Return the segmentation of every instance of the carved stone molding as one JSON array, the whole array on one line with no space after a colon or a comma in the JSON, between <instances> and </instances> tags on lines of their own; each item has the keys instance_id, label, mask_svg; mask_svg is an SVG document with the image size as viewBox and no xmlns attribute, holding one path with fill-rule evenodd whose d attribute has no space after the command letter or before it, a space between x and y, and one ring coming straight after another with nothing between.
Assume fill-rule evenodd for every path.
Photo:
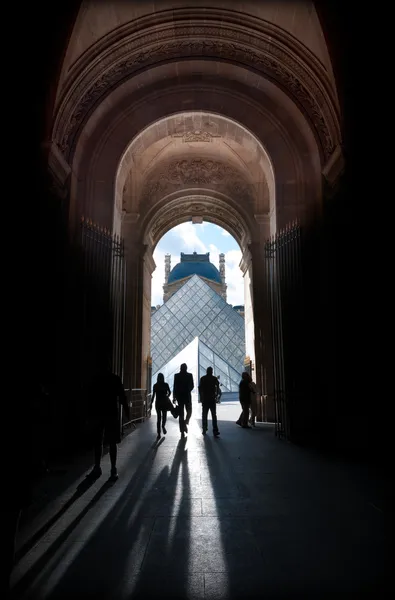
<instances>
[{"instance_id":1,"label":"carved stone molding","mask_svg":"<svg viewBox=\"0 0 395 600\"><path fill-rule=\"evenodd\" d=\"M248 186L242 179L238 171L232 167L224 163L210 159L188 159L174 160L154 178L150 180L143 186L142 197L143 202L151 200L159 195L164 195L180 189L180 186L215 186L215 188L240 199L248 201L249 197L249 191Z\"/></svg>"},{"instance_id":2,"label":"carved stone molding","mask_svg":"<svg viewBox=\"0 0 395 600\"><path fill-rule=\"evenodd\" d=\"M221 21L214 17L217 12L205 8L194 12L187 20L171 20L172 27L168 27L168 20L183 12L176 9L172 11L171 17L163 15L161 23L150 26L148 21L144 21L143 29L136 31L137 21L122 29L122 38L110 35L98 42L73 70L74 78L70 80L59 105L54 132L62 150L68 158L73 155L79 134L87 120L99 103L117 86L122 84L136 73L165 61L207 57L244 66L258 72L280 86L298 105L304 112L313 126L325 161L329 158L340 137L340 132L334 95L325 69L291 36L260 20L258 33L256 21L251 21L251 28L246 27L247 20L237 24L231 22L234 17L233 11L221 10Z\"/></svg>"},{"instance_id":3,"label":"carved stone molding","mask_svg":"<svg viewBox=\"0 0 395 600\"><path fill-rule=\"evenodd\" d=\"M203 196L195 198L187 197L175 200L166 205L165 209L156 211L156 214L147 225L146 232L151 244L155 245L162 236L177 223L189 220L195 215L199 215L205 220L224 226L231 232L240 244L250 239L248 229L246 225L238 212L230 207L226 202Z\"/></svg>"}]
</instances>

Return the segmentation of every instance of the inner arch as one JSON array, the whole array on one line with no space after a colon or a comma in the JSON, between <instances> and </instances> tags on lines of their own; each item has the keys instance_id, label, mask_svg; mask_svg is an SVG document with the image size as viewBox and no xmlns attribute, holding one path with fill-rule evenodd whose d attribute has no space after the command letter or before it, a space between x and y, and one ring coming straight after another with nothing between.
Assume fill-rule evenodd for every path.
<instances>
[{"instance_id":1,"label":"inner arch","mask_svg":"<svg viewBox=\"0 0 395 600\"><path fill-rule=\"evenodd\" d=\"M191 160L189 164L183 166L199 171L209 164L213 173L216 165L226 164L227 173L218 173L217 183L230 174L232 168L254 202L254 213L274 213L275 199L274 169L266 150L260 141L245 127L235 120L215 113L203 111L184 111L167 116L148 126L135 137L123 153L118 166L115 187L114 231L119 233L123 213L138 212L138 205L144 197L144 184L155 182L155 177L164 179L160 168L165 170L177 161ZM189 184L193 183L198 193L186 190L185 194L189 197L200 194L202 181L197 173L196 179L189 172ZM240 233L232 230L232 235L241 242ZM220 225L229 228L230 224L226 222Z\"/></svg>"}]
</instances>

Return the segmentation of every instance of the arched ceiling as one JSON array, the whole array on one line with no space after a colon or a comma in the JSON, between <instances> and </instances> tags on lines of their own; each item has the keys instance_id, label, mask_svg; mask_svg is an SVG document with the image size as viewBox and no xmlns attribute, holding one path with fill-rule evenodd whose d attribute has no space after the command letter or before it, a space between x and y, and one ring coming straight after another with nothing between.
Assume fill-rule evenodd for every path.
<instances>
[{"instance_id":1,"label":"arched ceiling","mask_svg":"<svg viewBox=\"0 0 395 600\"><path fill-rule=\"evenodd\" d=\"M220 226L229 232L236 240L243 252L251 242L251 225L241 217L240 211L230 205L229 198L224 197L220 198L217 194L207 195L196 193L168 200L146 216L142 223L142 227L144 231L144 244L153 250L159 241L169 230L182 223L197 217Z\"/></svg>"},{"instance_id":2,"label":"arched ceiling","mask_svg":"<svg viewBox=\"0 0 395 600\"><path fill-rule=\"evenodd\" d=\"M157 18L159 12L169 12L171 21L173 10L181 9L202 8L202 0L158 0L150 2L149 0L104 2L99 0L84 0L82 4L64 61L61 77L62 85L83 54L111 33L120 32L130 23L137 20L148 22ZM307 48L323 66L332 77L332 69L327 48L314 4L311 0L288 1L276 0L243 0L229 0L225 3L221 0L211 0L208 6L216 10L220 20L220 11L225 8L233 11L242 18L258 19L284 31ZM175 13L174 20L178 17Z\"/></svg>"},{"instance_id":3,"label":"arched ceiling","mask_svg":"<svg viewBox=\"0 0 395 600\"><path fill-rule=\"evenodd\" d=\"M166 207L171 204L173 219L179 218L182 210L195 210L198 205L210 220L224 224L224 205L235 219L245 223L244 232L234 237L260 240L260 226L275 211L280 225L302 214L312 215L321 202L322 173L341 142L340 115L334 82L321 30L311 2L212 2L208 8L196 0L170 2L84 2L69 45L58 90L54 119L53 139L72 172L71 213L92 215L109 228L114 225L114 191L116 210L136 225L136 234L153 238L151 220L160 210L165 228L169 214ZM209 203L218 205L221 215L212 213Z\"/></svg>"},{"instance_id":4,"label":"arched ceiling","mask_svg":"<svg viewBox=\"0 0 395 600\"><path fill-rule=\"evenodd\" d=\"M176 123L182 114L197 113L213 115L217 123L223 122L222 156L247 177L245 181L259 192L260 205L240 205L238 209L249 213L250 229L254 227L254 216L269 212L269 204L263 204L268 195L271 199L270 210L274 209L273 202L275 196L277 210L286 207L285 221L296 217L308 205L313 206L320 197L321 176L320 155L315 135L301 111L284 92L262 76L239 66L211 61L184 60L180 62L165 63L142 72L119 85L99 104L89 117L78 140L73 157L73 172L78 183L79 213L90 214L109 227L113 226L114 191L121 158L129 155L131 141L139 142L143 176L151 163L154 151L158 166L166 164L164 158L172 156L160 145L172 140L170 148L179 155L181 147L187 148L191 160L195 152L202 158L202 151L213 158L212 150L217 142L195 144L180 142L180 138L172 138L174 127L169 132L167 123ZM145 202L132 210L133 218L141 218L148 207ZM123 201L123 188L116 190L116 203L119 209ZM129 193L137 200L139 196L129 189ZM274 189L272 170L276 178ZM127 167L122 177L126 180ZM261 190L256 189L262 183Z\"/></svg>"},{"instance_id":5,"label":"arched ceiling","mask_svg":"<svg viewBox=\"0 0 395 600\"><path fill-rule=\"evenodd\" d=\"M249 209L256 213L260 211L259 205L265 206L265 211L269 210L269 196L274 194L274 173L266 152L257 139L247 130L231 119L201 111L190 111L170 116L157 122L143 130L133 141L121 159L116 181L116 194L118 208L127 212L139 212L141 202L146 207L163 197L177 191L184 189L186 195L190 194L190 190L197 187L237 195L239 199L250 203Z\"/></svg>"},{"instance_id":6,"label":"arched ceiling","mask_svg":"<svg viewBox=\"0 0 395 600\"><path fill-rule=\"evenodd\" d=\"M112 96L126 81L133 81L134 93L139 90L136 78L146 73L148 82L155 67L194 60L204 65L188 74L203 85L214 69L218 78L226 79L231 86L233 81L229 68L243 68L246 80L255 78L254 89L263 81L272 82L276 89L285 93L306 118L317 140L323 164L329 159L340 140L339 115L333 77L320 58L305 45L312 25L306 29L302 36L304 44L288 32L298 14L313 15L312 11L299 12L294 8L298 3L278 3L277 13L289 25L283 28L264 18L248 3L252 13L238 11L239 5L231 2L232 9L215 7L203 8L198 3L180 2L170 10L161 9L166 3L159 3L159 8L149 16L139 16L141 7L137 10L137 2L114 4L125 17L115 29L98 25L103 17L105 3L84 5L69 46L69 54L75 45L81 49L75 51L73 65L68 68L66 58L64 71L68 71L59 87L53 136L68 162L72 159L79 139L90 116ZM88 45L82 32L88 28L93 9L97 10L96 27ZM121 5L136 8L134 12L120 10ZM267 3L253 3L262 7Z\"/></svg>"}]
</instances>

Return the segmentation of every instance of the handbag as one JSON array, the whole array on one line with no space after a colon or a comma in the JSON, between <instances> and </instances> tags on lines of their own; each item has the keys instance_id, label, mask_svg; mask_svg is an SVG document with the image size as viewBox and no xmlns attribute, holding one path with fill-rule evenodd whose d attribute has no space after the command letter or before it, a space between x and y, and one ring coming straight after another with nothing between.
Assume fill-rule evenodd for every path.
<instances>
[{"instance_id":1,"label":"handbag","mask_svg":"<svg viewBox=\"0 0 395 600\"><path fill-rule=\"evenodd\" d=\"M169 399L170 406L171 404L171 408L170 410L173 417L177 419L179 416L180 412L180 408L178 404L173 404Z\"/></svg>"},{"instance_id":2,"label":"handbag","mask_svg":"<svg viewBox=\"0 0 395 600\"><path fill-rule=\"evenodd\" d=\"M178 418L179 414L179 409L178 405L173 404L169 397L168 399L167 397L166 408L166 410L171 413L174 418Z\"/></svg>"}]
</instances>

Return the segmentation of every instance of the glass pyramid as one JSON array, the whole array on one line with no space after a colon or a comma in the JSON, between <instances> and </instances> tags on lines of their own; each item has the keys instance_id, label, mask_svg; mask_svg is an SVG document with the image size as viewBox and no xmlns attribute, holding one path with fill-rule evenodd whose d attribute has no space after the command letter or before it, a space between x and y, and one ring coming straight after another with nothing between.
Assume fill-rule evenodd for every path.
<instances>
[{"instance_id":1,"label":"glass pyramid","mask_svg":"<svg viewBox=\"0 0 395 600\"><path fill-rule=\"evenodd\" d=\"M162 372L172 389L174 373L179 371L180 364L186 361L189 371L193 373L197 392L198 379L206 372L207 366L213 366L214 374L220 377L223 391L237 391L243 368L245 353L244 319L220 296L198 276L194 275L164 304L152 315L151 329L152 382L156 383L157 373Z\"/></svg>"}]
</instances>

